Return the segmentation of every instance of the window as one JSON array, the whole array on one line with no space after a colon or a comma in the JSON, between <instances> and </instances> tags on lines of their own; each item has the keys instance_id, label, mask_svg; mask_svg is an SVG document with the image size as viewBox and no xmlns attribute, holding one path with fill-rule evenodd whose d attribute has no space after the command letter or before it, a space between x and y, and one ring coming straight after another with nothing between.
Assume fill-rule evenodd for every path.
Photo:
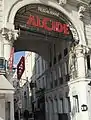
<instances>
[{"instance_id":1,"label":"window","mask_svg":"<svg viewBox=\"0 0 91 120\"><path fill-rule=\"evenodd\" d=\"M67 97L66 98L67 103L68 113L71 112L71 106L70 99L71 98Z\"/></svg>"},{"instance_id":2,"label":"window","mask_svg":"<svg viewBox=\"0 0 91 120\"><path fill-rule=\"evenodd\" d=\"M40 61L38 59L37 64L37 73L40 74Z\"/></svg>"},{"instance_id":3,"label":"window","mask_svg":"<svg viewBox=\"0 0 91 120\"><path fill-rule=\"evenodd\" d=\"M59 79L59 84L63 84L63 77L62 77L60 78Z\"/></svg>"},{"instance_id":4,"label":"window","mask_svg":"<svg viewBox=\"0 0 91 120\"><path fill-rule=\"evenodd\" d=\"M68 49L66 47L64 50L64 55L65 57L68 53Z\"/></svg>"},{"instance_id":5,"label":"window","mask_svg":"<svg viewBox=\"0 0 91 120\"><path fill-rule=\"evenodd\" d=\"M59 84L63 84L63 83L62 70L60 66L59 65L58 70L59 80Z\"/></svg>"},{"instance_id":6,"label":"window","mask_svg":"<svg viewBox=\"0 0 91 120\"><path fill-rule=\"evenodd\" d=\"M54 43L54 55L53 64L56 64L56 45Z\"/></svg>"},{"instance_id":7,"label":"window","mask_svg":"<svg viewBox=\"0 0 91 120\"><path fill-rule=\"evenodd\" d=\"M43 85L42 85L44 89L45 87L45 78L43 76L42 81Z\"/></svg>"},{"instance_id":8,"label":"window","mask_svg":"<svg viewBox=\"0 0 91 120\"><path fill-rule=\"evenodd\" d=\"M43 72L45 68L45 63L43 59L42 60L42 68Z\"/></svg>"},{"instance_id":9,"label":"window","mask_svg":"<svg viewBox=\"0 0 91 120\"><path fill-rule=\"evenodd\" d=\"M68 73L68 63L66 61L64 64L65 71L65 75L69 74Z\"/></svg>"},{"instance_id":10,"label":"window","mask_svg":"<svg viewBox=\"0 0 91 120\"><path fill-rule=\"evenodd\" d=\"M74 95L76 96L73 96L73 108L75 112L79 112L79 104L78 95Z\"/></svg>"},{"instance_id":11,"label":"window","mask_svg":"<svg viewBox=\"0 0 91 120\"><path fill-rule=\"evenodd\" d=\"M67 60L64 64L65 72L65 77L66 81L69 81L70 79L68 68L68 62Z\"/></svg>"},{"instance_id":12,"label":"window","mask_svg":"<svg viewBox=\"0 0 91 120\"><path fill-rule=\"evenodd\" d=\"M58 113L58 103L57 99L54 99L54 113Z\"/></svg>"},{"instance_id":13,"label":"window","mask_svg":"<svg viewBox=\"0 0 91 120\"><path fill-rule=\"evenodd\" d=\"M58 60L59 62L62 58L62 56L60 52L58 56Z\"/></svg>"},{"instance_id":14,"label":"window","mask_svg":"<svg viewBox=\"0 0 91 120\"><path fill-rule=\"evenodd\" d=\"M52 75L52 71L50 74L50 87L53 88L53 82Z\"/></svg>"},{"instance_id":15,"label":"window","mask_svg":"<svg viewBox=\"0 0 91 120\"><path fill-rule=\"evenodd\" d=\"M55 88L57 85L57 77L56 70L53 70L52 72L54 83Z\"/></svg>"},{"instance_id":16,"label":"window","mask_svg":"<svg viewBox=\"0 0 91 120\"><path fill-rule=\"evenodd\" d=\"M59 77L61 78L62 74L62 71L60 65L58 68Z\"/></svg>"},{"instance_id":17,"label":"window","mask_svg":"<svg viewBox=\"0 0 91 120\"><path fill-rule=\"evenodd\" d=\"M90 69L90 55L88 55L87 58L87 68Z\"/></svg>"},{"instance_id":18,"label":"window","mask_svg":"<svg viewBox=\"0 0 91 120\"><path fill-rule=\"evenodd\" d=\"M61 99L58 99L58 113L63 113L64 111L63 98L59 98Z\"/></svg>"}]
</instances>

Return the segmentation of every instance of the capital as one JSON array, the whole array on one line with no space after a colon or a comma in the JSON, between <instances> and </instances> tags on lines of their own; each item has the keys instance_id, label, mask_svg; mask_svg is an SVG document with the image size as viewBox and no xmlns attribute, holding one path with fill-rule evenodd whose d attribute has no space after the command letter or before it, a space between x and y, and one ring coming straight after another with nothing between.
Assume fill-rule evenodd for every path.
<instances>
[{"instance_id":1,"label":"capital","mask_svg":"<svg viewBox=\"0 0 91 120\"><path fill-rule=\"evenodd\" d=\"M14 41L17 40L17 39L19 35L19 31L17 30L10 30L6 28L2 28L1 31L2 37L5 38L6 41L12 44L13 44Z\"/></svg>"},{"instance_id":2,"label":"capital","mask_svg":"<svg viewBox=\"0 0 91 120\"><path fill-rule=\"evenodd\" d=\"M83 56L84 56L90 52L90 48L89 48L86 46L81 45L77 45L75 48L76 54L78 57Z\"/></svg>"}]
</instances>

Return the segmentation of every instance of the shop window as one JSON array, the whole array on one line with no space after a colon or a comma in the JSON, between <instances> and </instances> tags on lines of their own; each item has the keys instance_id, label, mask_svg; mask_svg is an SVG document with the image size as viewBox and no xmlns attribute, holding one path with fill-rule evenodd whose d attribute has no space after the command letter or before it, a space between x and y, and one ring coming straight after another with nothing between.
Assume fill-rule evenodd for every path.
<instances>
[{"instance_id":1,"label":"shop window","mask_svg":"<svg viewBox=\"0 0 91 120\"><path fill-rule=\"evenodd\" d=\"M87 58L87 68L90 69L91 68L90 63L90 55L88 55Z\"/></svg>"},{"instance_id":2,"label":"shop window","mask_svg":"<svg viewBox=\"0 0 91 120\"><path fill-rule=\"evenodd\" d=\"M68 49L66 47L64 50L64 55L65 57L68 53Z\"/></svg>"},{"instance_id":3,"label":"shop window","mask_svg":"<svg viewBox=\"0 0 91 120\"><path fill-rule=\"evenodd\" d=\"M79 112L79 104L78 95L74 95L76 96L73 96L73 109L75 112Z\"/></svg>"}]
</instances>

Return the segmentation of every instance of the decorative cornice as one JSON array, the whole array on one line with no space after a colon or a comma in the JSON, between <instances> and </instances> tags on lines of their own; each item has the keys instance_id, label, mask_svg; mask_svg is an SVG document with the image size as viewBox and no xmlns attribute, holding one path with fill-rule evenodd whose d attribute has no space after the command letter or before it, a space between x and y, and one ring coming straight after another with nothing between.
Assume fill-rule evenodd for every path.
<instances>
[{"instance_id":1,"label":"decorative cornice","mask_svg":"<svg viewBox=\"0 0 91 120\"><path fill-rule=\"evenodd\" d=\"M75 48L76 54L77 57L84 56L86 54L90 53L90 49L86 46L81 45L77 45Z\"/></svg>"}]
</instances>

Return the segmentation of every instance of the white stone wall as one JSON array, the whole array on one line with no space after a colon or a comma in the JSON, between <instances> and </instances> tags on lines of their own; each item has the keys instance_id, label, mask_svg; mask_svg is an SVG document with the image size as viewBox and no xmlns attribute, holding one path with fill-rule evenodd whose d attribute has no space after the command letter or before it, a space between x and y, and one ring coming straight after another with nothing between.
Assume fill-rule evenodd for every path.
<instances>
[{"instance_id":1,"label":"white stone wall","mask_svg":"<svg viewBox=\"0 0 91 120\"><path fill-rule=\"evenodd\" d=\"M89 11L86 15L84 19L83 20L85 10L83 6L79 6L80 1L74 1L68 0L66 3L62 1L61 0L59 5L59 3L55 0L46 1L36 0L37 1L31 0L24 0L20 1L16 0L11 0L9 1L5 0L3 3L1 0L1 11L0 16L1 16L1 20L0 24L2 24L2 20L3 21L3 25L0 26L2 27L0 28L5 27L11 30L12 29L13 31L14 27L14 18L16 14L17 11L23 6L28 5L26 4L38 3L46 5L53 7L58 10L65 14L68 17L75 27L79 36L79 43L85 45L89 44L87 45L90 47L91 47L90 36L91 29L90 20L91 22L90 18ZM84 54L79 54L82 56L78 56L77 61L78 65L78 74L77 79L74 79L72 80L77 82L75 83L74 81L73 83L69 82L69 86L67 88L70 94L69 93L71 100L72 108L70 109L74 110L73 103L73 95L78 95L79 99L79 105L80 113L74 113L74 111L70 112L73 114L72 119L73 120L76 118L77 119L84 120L88 120L88 111L85 112L85 113L80 110L82 104L88 104L87 101L87 92L86 94L87 88L87 83L86 83L82 81L86 81L85 76L85 70L84 63L85 65L84 58ZM60 87L57 89L53 89L53 91L49 90L49 91L47 91L46 95L48 98L48 105L50 105L50 108L47 110L46 111L48 115L45 117L49 116L49 119L52 120L53 118L52 113L53 115L52 106L49 100L49 99L53 99L50 101L53 101L55 108L54 114L54 118L57 120L57 113L54 98L57 99L58 99L59 94L62 93L63 100L65 101L65 94L66 89L65 88L65 83L64 86L60 86L62 87L62 92L61 92L60 91ZM7 42L4 36L3 43L4 41L4 53L2 56L4 55L4 56L8 61L10 54L10 50L11 46L8 40ZM43 86L43 83L41 82L39 82L39 88ZM50 89L49 82L50 81L48 81L47 85L48 89ZM42 66L40 66L40 73L42 73ZM82 4L87 6L86 2L82 3ZM2 42L0 42L0 46L2 47ZM37 78L42 74L38 74L37 77ZM65 113L66 111L66 107L65 107L64 108ZM78 50L78 52L82 53L83 52ZM26 76L29 76L29 74L28 72ZM39 60L41 64L41 60L39 57L40 60ZM64 104L64 105L65 106L66 103L66 101ZM13 120L13 116L12 115L12 120ZM60 3L64 3L65 4L62 4ZM59 51L58 49L57 54ZM80 49L83 50L83 48ZM43 79L39 80L42 81L42 80ZM2 16L3 13L3 17ZM10 38L9 40L11 40ZM0 55L1 56L2 53ZM49 76L48 79L49 80ZM90 81L89 79L88 81ZM49 113L48 111L49 109ZM63 51L62 52L63 54ZM81 81L83 82L80 82ZM2 19L3 18L3 20Z\"/></svg>"}]
</instances>

